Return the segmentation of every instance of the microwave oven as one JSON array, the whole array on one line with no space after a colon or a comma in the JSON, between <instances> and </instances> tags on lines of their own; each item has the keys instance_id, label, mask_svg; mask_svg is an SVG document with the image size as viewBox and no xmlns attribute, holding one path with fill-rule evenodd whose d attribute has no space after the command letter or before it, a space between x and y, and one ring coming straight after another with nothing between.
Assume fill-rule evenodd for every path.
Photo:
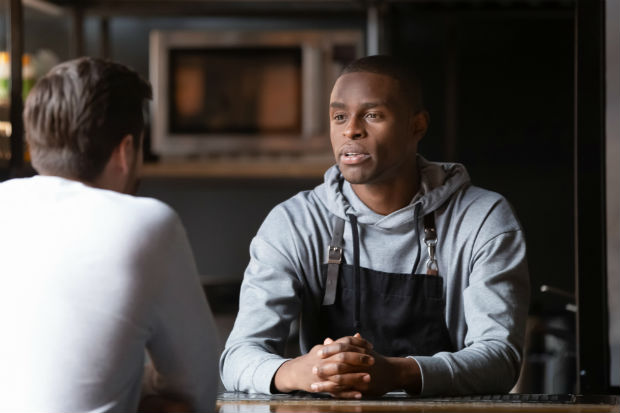
<instances>
[{"instance_id":1,"label":"microwave oven","mask_svg":"<svg viewBox=\"0 0 620 413\"><path fill-rule=\"evenodd\" d=\"M328 101L332 86L344 66L363 54L363 34L358 30L229 30L189 31L185 30L165 31L157 30L150 33L149 73L154 95L151 110L151 144L153 152L163 157L193 157L217 154L300 152L322 151L329 147L328 130Z\"/></svg>"}]
</instances>

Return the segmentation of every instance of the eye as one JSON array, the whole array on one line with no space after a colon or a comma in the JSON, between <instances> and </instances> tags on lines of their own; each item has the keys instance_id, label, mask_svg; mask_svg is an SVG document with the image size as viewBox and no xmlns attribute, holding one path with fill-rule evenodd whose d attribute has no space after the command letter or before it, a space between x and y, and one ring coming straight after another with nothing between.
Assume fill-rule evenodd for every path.
<instances>
[{"instance_id":1,"label":"eye","mask_svg":"<svg viewBox=\"0 0 620 413\"><path fill-rule=\"evenodd\" d=\"M340 113L337 113L332 116L332 119L336 121L341 121L345 120L345 115Z\"/></svg>"},{"instance_id":2,"label":"eye","mask_svg":"<svg viewBox=\"0 0 620 413\"><path fill-rule=\"evenodd\" d=\"M379 118L379 114L372 112L370 112L366 114L365 117L369 119L377 119Z\"/></svg>"}]
</instances>

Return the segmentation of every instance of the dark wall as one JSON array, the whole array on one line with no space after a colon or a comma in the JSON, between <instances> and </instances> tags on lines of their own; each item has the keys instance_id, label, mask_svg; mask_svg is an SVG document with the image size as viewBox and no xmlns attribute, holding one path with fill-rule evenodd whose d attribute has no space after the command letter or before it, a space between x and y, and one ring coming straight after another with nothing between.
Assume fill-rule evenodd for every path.
<instances>
[{"instance_id":1,"label":"dark wall","mask_svg":"<svg viewBox=\"0 0 620 413\"><path fill-rule=\"evenodd\" d=\"M193 248L199 272L204 275L215 277L228 277L232 279L240 280L249 260L249 246L263 219L274 206L302 190L314 188L321 180L280 179L276 180L192 179L170 178L144 178L141 183L140 194L155 197L169 204L177 211L185 225Z\"/></svg>"},{"instance_id":2,"label":"dark wall","mask_svg":"<svg viewBox=\"0 0 620 413\"><path fill-rule=\"evenodd\" d=\"M562 311L566 300L539 293L541 284L549 284L571 292L574 288L572 200L573 112L573 14L569 3L549 8L515 7L511 8L483 7L426 8L407 5L394 8L392 15L392 52L409 60L417 67L425 87L426 103L431 115L431 128L419 151L431 159L456 161L466 165L474 184L503 194L512 204L525 229L533 293L532 312Z\"/></svg>"}]
</instances>

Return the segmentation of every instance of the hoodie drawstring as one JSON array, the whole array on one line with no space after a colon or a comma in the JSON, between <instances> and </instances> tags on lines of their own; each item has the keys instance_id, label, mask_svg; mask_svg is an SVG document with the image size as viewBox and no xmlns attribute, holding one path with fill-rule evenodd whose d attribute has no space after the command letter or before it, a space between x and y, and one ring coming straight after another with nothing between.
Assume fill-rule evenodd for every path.
<instances>
[{"instance_id":1,"label":"hoodie drawstring","mask_svg":"<svg viewBox=\"0 0 620 413\"><path fill-rule=\"evenodd\" d=\"M359 253L359 235L357 221L356 215L348 214L351 224L353 238L354 266L355 290L355 298L354 321L353 325L354 327L354 331L359 332L361 327L360 318L360 301L361 295L360 276Z\"/></svg>"}]
</instances>

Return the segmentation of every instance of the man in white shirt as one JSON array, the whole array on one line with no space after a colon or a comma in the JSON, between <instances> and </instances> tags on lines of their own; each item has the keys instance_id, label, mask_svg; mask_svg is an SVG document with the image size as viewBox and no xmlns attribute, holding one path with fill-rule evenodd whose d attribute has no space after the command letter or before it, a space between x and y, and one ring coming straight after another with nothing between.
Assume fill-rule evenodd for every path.
<instances>
[{"instance_id":1,"label":"man in white shirt","mask_svg":"<svg viewBox=\"0 0 620 413\"><path fill-rule=\"evenodd\" d=\"M132 196L136 188L141 164L141 142L144 128L143 103L151 97L151 87L136 72L116 63L90 58L82 58L59 65L37 83L25 103L24 122L33 165L40 175L31 178L11 180L0 184L0 324L4 329L0 347L0 387L3 411L136 412L142 395L157 395L180 401L195 411L213 411L216 405L218 344L212 315L203 293L186 233L175 211L157 200ZM152 361L145 370L145 348Z\"/></svg>"}]
</instances>

